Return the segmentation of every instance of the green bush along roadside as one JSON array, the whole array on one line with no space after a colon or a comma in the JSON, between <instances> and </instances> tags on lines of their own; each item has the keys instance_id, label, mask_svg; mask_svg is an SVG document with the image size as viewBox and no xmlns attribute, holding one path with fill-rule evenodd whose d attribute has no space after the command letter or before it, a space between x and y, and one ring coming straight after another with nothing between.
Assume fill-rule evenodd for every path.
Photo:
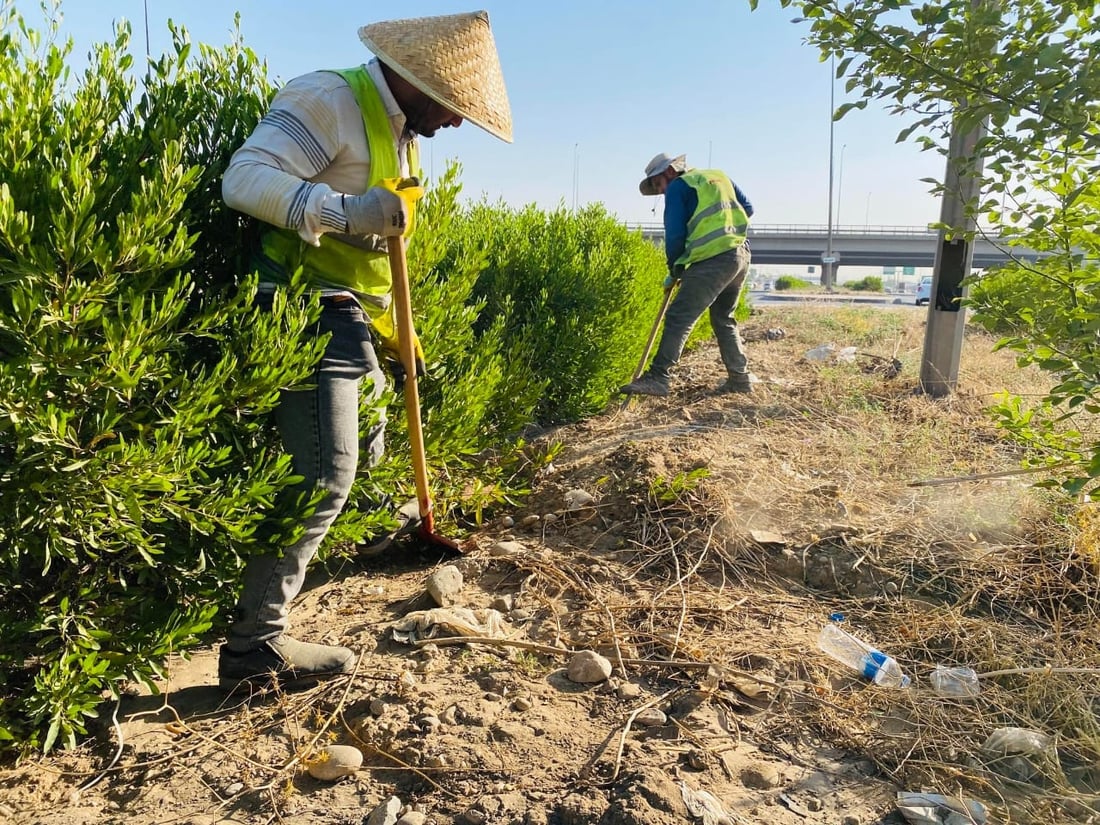
<instances>
[{"instance_id":1,"label":"green bush along roadside","mask_svg":"<svg viewBox=\"0 0 1100 825\"><path fill-rule=\"evenodd\" d=\"M251 127L269 90L257 59L238 43L220 51L203 48L194 59L184 32L175 31L175 54L150 64L140 90L130 75L129 30L121 26L114 41L96 46L81 77L67 69L70 47L31 29L7 9L0 44L0 77L6 90L0 122L0 580L5 595L0 608L0 738L22 749L72 745L102 700L121 680L152 680L166 654L186 647L207 630L245 554L256 541L263 514L289 480L289 467L264 423L282 388L302 382L317 354L308 346L285 347L311 321L308 307L286 299L261 318L252 307L255 279L228 277L211 244L228 245L238 228L209 201L216 185L209 171ZM293 523L272 519L265 528L268 541L285 541ZM217 110L221 131L201 113Z\"/></svg>"}]
</instances>

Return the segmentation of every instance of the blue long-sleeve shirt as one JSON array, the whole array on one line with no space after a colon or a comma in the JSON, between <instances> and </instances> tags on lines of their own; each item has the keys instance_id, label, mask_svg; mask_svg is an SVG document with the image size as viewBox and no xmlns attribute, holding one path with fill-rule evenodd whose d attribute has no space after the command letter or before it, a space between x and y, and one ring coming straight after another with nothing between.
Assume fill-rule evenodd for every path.
<instances>
[{"instance_id":1,"label":"blue long-sleeve shirt","mask_svg":"<svg viewBox=\"0 0 1100 825\"><path fill-rule=\"evenodd\" d=\"M671 270L678 258L683 254L686 244L688 223L698 207L698 196L695 190L680 178L676 178L669 183L664 194L665 201L664 212L665 248L668 265ZM748 216L752 217L754 211L751 202L734 182L733 186L736 198Z\"/></svg>"}]
</instances>

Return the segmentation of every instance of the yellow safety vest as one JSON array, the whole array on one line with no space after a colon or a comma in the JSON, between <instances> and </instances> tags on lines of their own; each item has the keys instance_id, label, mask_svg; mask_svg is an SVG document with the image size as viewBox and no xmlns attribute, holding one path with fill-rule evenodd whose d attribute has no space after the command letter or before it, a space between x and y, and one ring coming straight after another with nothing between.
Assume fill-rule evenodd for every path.
<instances>
[{"instance_id":1,"label":"yellow safety vest","mask_svg":"<svg viewBox=\"0 0 1100 825\"><path fill-rule=\"evenodd\" d=\"M701 170L693 169L684 173L680 178L695 190L698 200L697 209L688 222L685 249L675 263L686 267L745 244L750 218L737 199L732 181L720 170Z\"/></svg>"},{"instance_id":2,"label":"yellow safety vest","mask_svg":"<svg viewBox=\"0 0 1100 825\"><path fill-rule=\"evenodd\" d=\"M270 226L262 235L261 244L262 255L256 263L263 274L284 282L300 265L308 282L320 288L344 288L366 298L364 309L378 327L390 327L390 296L392 289L392 276L386 252L361 247L328 234L322 236L318 248L308 244L293 230ZM370 155L370 173L366 189L376 185L383 179L401 177L400 164L390 122L380 95L364 67L360 66L351 69L333 70L348 82L362 113ZM415 141L408 143L408 167L412 175L419 175L419 157ZM406 238L413 230L414 216L410 215ZM384 336L392 330L379 329Z\"/></svg>"}]
</instances>

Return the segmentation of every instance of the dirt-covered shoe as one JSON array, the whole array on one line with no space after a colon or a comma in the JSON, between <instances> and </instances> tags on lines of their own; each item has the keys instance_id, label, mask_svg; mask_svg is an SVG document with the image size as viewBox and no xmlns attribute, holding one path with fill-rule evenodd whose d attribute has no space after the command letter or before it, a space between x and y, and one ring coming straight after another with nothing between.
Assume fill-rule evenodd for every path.
<instances>
[{"instance_id":1,"label":"dirt-covered shoe","mask_svg":"<svg viewBox=\"0 0 1100 825\"><path fill-rule=\"evenodd\" d=\"M715 392L720 394L727 393L739 393L748 394L753 392L753 376L747 373L746 374L737 376L732 376L716 388Z\"/></svg>"},{"instance_id":2,"label":"dirt-covered shoe","mask_svg":"<svg viewBox=\"0 0 1100 825\"><path fill-rule=\"evenodd\" d=\"M663 397L669 395L669 385L667 380L663 380L647 373L621 388L620 392L624 394L638 394Z\"/></svg>"},{"instance_id":3,"label":"dirt-covered shoe","mask_svg":"<svg viewBox=\"0 0 1100 825\"><path fill-rule=\"evenodd\" d=\"M351 672L355 662L355 654L349 648L302 642L284 634L254 649L244 652L231 651L226 644L221 647L218 666L219 684L222 689L232 691L245 688L253 689L267 687L276 682L283 688L301 687L317 680Z\"/></svg>"}]
</instances>

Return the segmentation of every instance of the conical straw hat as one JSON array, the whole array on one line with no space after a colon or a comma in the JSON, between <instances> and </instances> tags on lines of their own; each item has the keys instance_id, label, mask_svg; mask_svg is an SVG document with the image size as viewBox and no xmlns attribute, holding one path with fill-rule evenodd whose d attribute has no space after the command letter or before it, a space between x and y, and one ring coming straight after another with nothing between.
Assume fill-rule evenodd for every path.
<instances>
[{"instance_id":1,"label":"conical straw hat","mask_svg":"<svg viewBox=\"0 0 1100 825\"><path fill-rule=\"evenodd\" d=\"M379 22L359 28L359 35L364 45L384 63L419 90L457 115L507 142L512 142L512 128L509 104L487 11Z\"/></svg>"}]
</instances>

